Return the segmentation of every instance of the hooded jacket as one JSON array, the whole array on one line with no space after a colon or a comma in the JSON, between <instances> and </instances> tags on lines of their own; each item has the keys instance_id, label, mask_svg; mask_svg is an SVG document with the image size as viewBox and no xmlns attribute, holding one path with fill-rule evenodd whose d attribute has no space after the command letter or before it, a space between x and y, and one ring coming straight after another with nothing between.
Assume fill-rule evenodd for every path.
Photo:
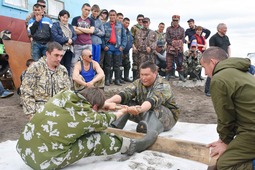
<instances>
[{"instance_id":1,"label":"hooded jacket","mask_svg":"<svg viewBox=\"0 0 255 170\"><path fill-rule=\"evenodd\" d=\"M220 138L225 144L229 144L233 140L236 135L242 135L245 139L249 138L254 141L255 133L255 78L249 73L250 61L249 59L239 58L230 58L219 62L215 67L213 71L213 75L210 88L212 101L217 115L217 130Z\"/></svg>"}]
</instances>

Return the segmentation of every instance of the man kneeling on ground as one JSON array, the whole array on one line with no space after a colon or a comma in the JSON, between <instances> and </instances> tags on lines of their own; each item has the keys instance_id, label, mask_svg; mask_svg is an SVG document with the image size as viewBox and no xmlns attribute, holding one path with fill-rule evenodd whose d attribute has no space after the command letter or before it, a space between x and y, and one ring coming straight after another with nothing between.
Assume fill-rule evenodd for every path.
<instances>
[{"instance_id":1,"label":"man kneeling on ground","mask_svg":"<svg viewBox=\"0 0 255 170\"><path fill-rule=\"evenodd\" d=\"M157 138L157 131L151 131L141 139L130 139L103 132L111 123L121 116L126 114L126 108L124 108L112 113L108 112L99 112L97 111L103 107L108 108L107 103L105 106L105 97L102 90L96 87L89 87L78 92L74 92L70 90L63 90L49 100L45 105L45 109L33 117L30 122L27 123L17 143L17 150L26 164L35 169L59 169L69 165L77 161L82 158L91 156L108 155L119 152L131 155L135 152L141 152L153 144Z\"/></svg>"}]
</instances>

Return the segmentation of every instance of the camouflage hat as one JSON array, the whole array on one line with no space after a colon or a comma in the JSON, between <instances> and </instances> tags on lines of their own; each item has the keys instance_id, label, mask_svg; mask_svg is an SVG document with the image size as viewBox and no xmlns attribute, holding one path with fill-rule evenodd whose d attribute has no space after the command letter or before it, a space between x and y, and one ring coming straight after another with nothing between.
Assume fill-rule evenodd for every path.
<instances>
[{"instance_id":1,"label":"camouflage hat","mask_svg":"<svg viewBox=\"0 0 255 170\"><path fill-rule=\"evenodd\" d=\"M158 47L163 47L164 46L164 42L162 41L158 41L157 44Z\"/></svg>"},{"instance_id":2,"label":"camouflage hat","mask_svg":"<svg viewBox=\"0 0 255 170\"><path fill-rule=\"evenodd\" d=\"M144 22L150 22L150 19L147 17L146 17L141 21Z\"/></svg>"}]
</instances>

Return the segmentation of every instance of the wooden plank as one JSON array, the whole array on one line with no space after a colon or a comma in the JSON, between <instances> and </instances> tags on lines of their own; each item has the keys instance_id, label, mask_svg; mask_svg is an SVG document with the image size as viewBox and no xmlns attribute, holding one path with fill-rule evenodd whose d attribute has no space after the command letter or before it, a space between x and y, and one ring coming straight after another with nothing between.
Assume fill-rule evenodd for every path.
<instances>
[{"instance_id":1,"label":"wooden plank","mask_svg":"<svg viewBox=\"0 0 255 170\"><path fill-rule=\"evenodd\" d=\"M171 138L163 137L159 136L154 144L149 148L147 149L151 150L166 153L175 156L191 160L200 162L209 165L214 165L216 161L216 160L211 158L210 155L210 149L206 147L206 144L182 140ZM112 128L108 128L105 132L112 133L113 133L117 135L126 137L131 138L142 138L145 134L128 131Z\"/></svg>"},{"instance_id":2,"label":"wooden plank","mask_svg":"<svg viewBox=\"0 0 255 170\"><path fill-rule=\"evenodd\" d=\"M9 55L9 59L8 60L10 68L12 73L12 78L15 86L17 89L20 85L20 77L22 73L26 69L26 61L31 58L31 43L22 42L18 41L10 40L5 40L3 41L6 53Z\"/></svg>"}]
</instances>

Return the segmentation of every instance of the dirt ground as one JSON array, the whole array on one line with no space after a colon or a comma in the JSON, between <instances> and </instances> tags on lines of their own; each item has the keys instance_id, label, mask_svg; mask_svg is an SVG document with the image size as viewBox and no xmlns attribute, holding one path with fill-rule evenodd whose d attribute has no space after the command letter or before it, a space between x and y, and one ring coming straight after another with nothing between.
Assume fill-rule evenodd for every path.
<instances>
[{"instance_id":1,"label":"dirt ground","mask_svg":"<svg viewBox=\"0 0 255 170\"><path fill-rule=\"evenodd\" d=\"M179 106L181 110L179 121L183 122L198 123L216 123L216 117L211 100L211 98L204 95L204 86L188 87L184 87L173 85L173 83L171 82L174 95ZM0 99L0 142L8 140L17 140L27 120L24 114L20 105L20 101L19 97L16 92L15 95L9 98L4 99ZM120 89L127 85L126 83L125 85L120 87L118 86L110 86L105 89L107 97L117 93Z\"/></svg>"}]
</instances>

